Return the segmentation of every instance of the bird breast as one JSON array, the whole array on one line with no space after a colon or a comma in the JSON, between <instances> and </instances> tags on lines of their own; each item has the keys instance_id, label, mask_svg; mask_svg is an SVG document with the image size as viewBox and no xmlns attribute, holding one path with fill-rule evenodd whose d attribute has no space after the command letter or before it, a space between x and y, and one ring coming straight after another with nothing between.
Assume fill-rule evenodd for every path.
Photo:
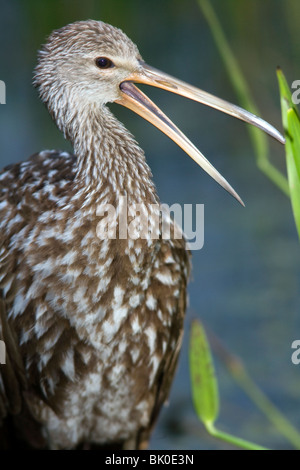
<instances>
[{"instance_id":1,"label":"bird breast","mask_svg":"<svg viewBox=\"0 0 300 470\"><path fill-rule=\"evenodd\" d=\"M44 423L45 431L52 446L72 447L81 438L93 435L95 442L120 440L149 423L157 389L157 378L179 346L183 321L188 263L184 240L99 239L97 228L100 218L95 216L95 205L82 202L76 193L70 193L72 157L65 156L70 162L70 170L65 179L59 178L59 185L55 180L58 169L52 161L53 168L47 171L47 184L41 184L41 175L34 181L34 166L30 168L31 181L25 194L18 193L19 201L15 197L13 184L4 184L11 179L10 169L2 175L3 197L0 207L1 223L4 234L0 255L8 267L1 275L3 297L7 304L8 318L17 333L29 385L38 391L28 404L39 421ZM26 166L13 169L26 176Z\"/></svg>"}]
</instances>

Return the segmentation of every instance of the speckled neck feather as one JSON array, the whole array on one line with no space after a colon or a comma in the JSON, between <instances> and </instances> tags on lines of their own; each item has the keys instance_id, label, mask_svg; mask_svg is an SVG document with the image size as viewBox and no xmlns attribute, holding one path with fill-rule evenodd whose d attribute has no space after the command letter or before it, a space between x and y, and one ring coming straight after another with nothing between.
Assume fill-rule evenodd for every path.
<instances>
[{"instance_id":1,"label":"speckled neck feather","mask_svg":"<svg viewBox=\"0 0 300 470\"><path fill-rule=\"evenodd\" d=\"M133 137L104 105L100 111L96 108L87 110L86 115L78 116L72 122L72 127L68 129L67 134L74 146L74 150L78 160L78 168L75 178L76 185L84 191L100 191L103 185L110 185L110 200L106 202L111 202L120 195L128 196L128 203L137 203L154 204L159 202L152 179L151 171L146 162L144 153L137 144Z\"/></svg>"}]
</instances>

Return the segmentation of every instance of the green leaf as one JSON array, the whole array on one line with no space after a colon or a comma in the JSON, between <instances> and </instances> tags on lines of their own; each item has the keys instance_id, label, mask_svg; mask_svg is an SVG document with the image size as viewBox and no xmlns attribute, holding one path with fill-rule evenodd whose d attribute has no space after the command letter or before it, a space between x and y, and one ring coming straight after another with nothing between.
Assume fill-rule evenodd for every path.
<instances>
[{"instance_id":1,"label":"green leaf","mask_svg":"<svg viewBox=\"0 0 300 470\"><path fill-rule=\"evenodd\" d=\"M300 240L300 123L298 117L293 108L289 108L287 112L288 131L286 134L286 152L287 170L290 189L291 199L293 212L299 238Z\"/></svg>"},{"instance_id":2,"label":"green leaf","mask_svg":"<svg viewBox=\"0 0 300 470\"><path fill-rule=\"evenodd\" d=\"M190 362L190 373L192 389L193 402L198 416L205 426L208 433L215 437L231 444L245 449L254 450L264 450L264 448L258 445L237 437L221 431L216 428L214 424L218 416L219 410L219 402L218 389L211 352L203 326L199 321L195 320L192 324L190 338L189 358Z\"/></svg>"},{"instance_id":3,"label":"green leaf","mask_svg":"<svg viewBox=\"0 0 300 470\"><path fill-rule=\"evenodd\" d=\"M294 109L295 108L289 108L287 112L288 129L289 139L291 140L291 144L294 161L298 176L299 181L300 179L300 122L298 117Z\"/></svg>"},{"instance_id":4,"label":"green leaf","mask_svg":"<svg viewBox=\"0 0 300 470\"><path fill-rule=\"evenodd\" d=\"M288 177L293 213L299 238L300 240L300 121L298 111L292 100L291 92L284 75L280 68L277 72L281 99L282 117L283 125L285 132L286 144L285 148L286 152L286 160Z\"/></svg>"},{"instance_id":5,"label":"green leaf","mask_svg":"<svg viewBox=\"0 0 300 470\"><path fill-rule=\"evenodd\" d=\"M209 346L204 329L199 321L195 320L192 324L191 330L189 354L190 370L192 393L195 409L200 420L206 425L210 423L214 423L217 418L219 410L219 401L217 381L215 374L213 362Z\"/></svg>"},{"instance_id":6,"label":"green leaf","mask_svg":"<svg viewBox=\"0 0 300 470\"><path fill-rule=\"evenodd\" d=\"M298 111L292 100L292 98L290 88L282 71L279 67L277 70L277 75L279 86L281 100L282 114L283 125L285 130L289 129L288 128L286 113L286 112L289 108L293 108L298 117L299 117Z\"/></svg>"}]
</instances>

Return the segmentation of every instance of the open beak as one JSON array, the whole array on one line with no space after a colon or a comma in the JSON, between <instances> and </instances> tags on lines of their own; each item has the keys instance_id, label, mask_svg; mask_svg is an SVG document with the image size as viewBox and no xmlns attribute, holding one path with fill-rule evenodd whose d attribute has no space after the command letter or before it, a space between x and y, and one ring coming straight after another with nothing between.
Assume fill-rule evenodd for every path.
<instances>
[{"instance_id":1,"label":"open beak","mask_svg":"<svg viewBox=\"0 0 300 470\"><path fill-rule=\"evenodd\" d=\"M133 73L120 84L121 96L116 102L132 110L154 125L168 136L175 142L213 178L243 205L243 201L222 175L218 172L204 156L180 130L175 125L148 97L135 86L132 82L146 84L161 88L186 97L219 110L253 125L261 129L281 143L285 142L283 136L271 125L262 119L235 105L214 96L197 88L160 71L140 61L141 68L137 71Z\"/></svg>"}]
</instances>

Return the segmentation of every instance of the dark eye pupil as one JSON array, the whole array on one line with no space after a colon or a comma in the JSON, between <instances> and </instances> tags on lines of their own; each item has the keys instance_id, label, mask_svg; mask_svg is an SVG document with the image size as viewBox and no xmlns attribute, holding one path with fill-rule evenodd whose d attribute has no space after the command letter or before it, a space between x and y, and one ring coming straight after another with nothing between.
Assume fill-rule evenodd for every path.
<instances>
[{"instance_id":1,"label":"dark eye pupil","mask_svg":"<svg viewBox=\"0 0 300 470\"><path fill-rule=\"evenodd\" d=\"M103 57L100 57L96 59L96 64L98 67L103 69L108 68L113 66L113 64L111 60L107 58Z\"/></svg>"}]
</instances>

